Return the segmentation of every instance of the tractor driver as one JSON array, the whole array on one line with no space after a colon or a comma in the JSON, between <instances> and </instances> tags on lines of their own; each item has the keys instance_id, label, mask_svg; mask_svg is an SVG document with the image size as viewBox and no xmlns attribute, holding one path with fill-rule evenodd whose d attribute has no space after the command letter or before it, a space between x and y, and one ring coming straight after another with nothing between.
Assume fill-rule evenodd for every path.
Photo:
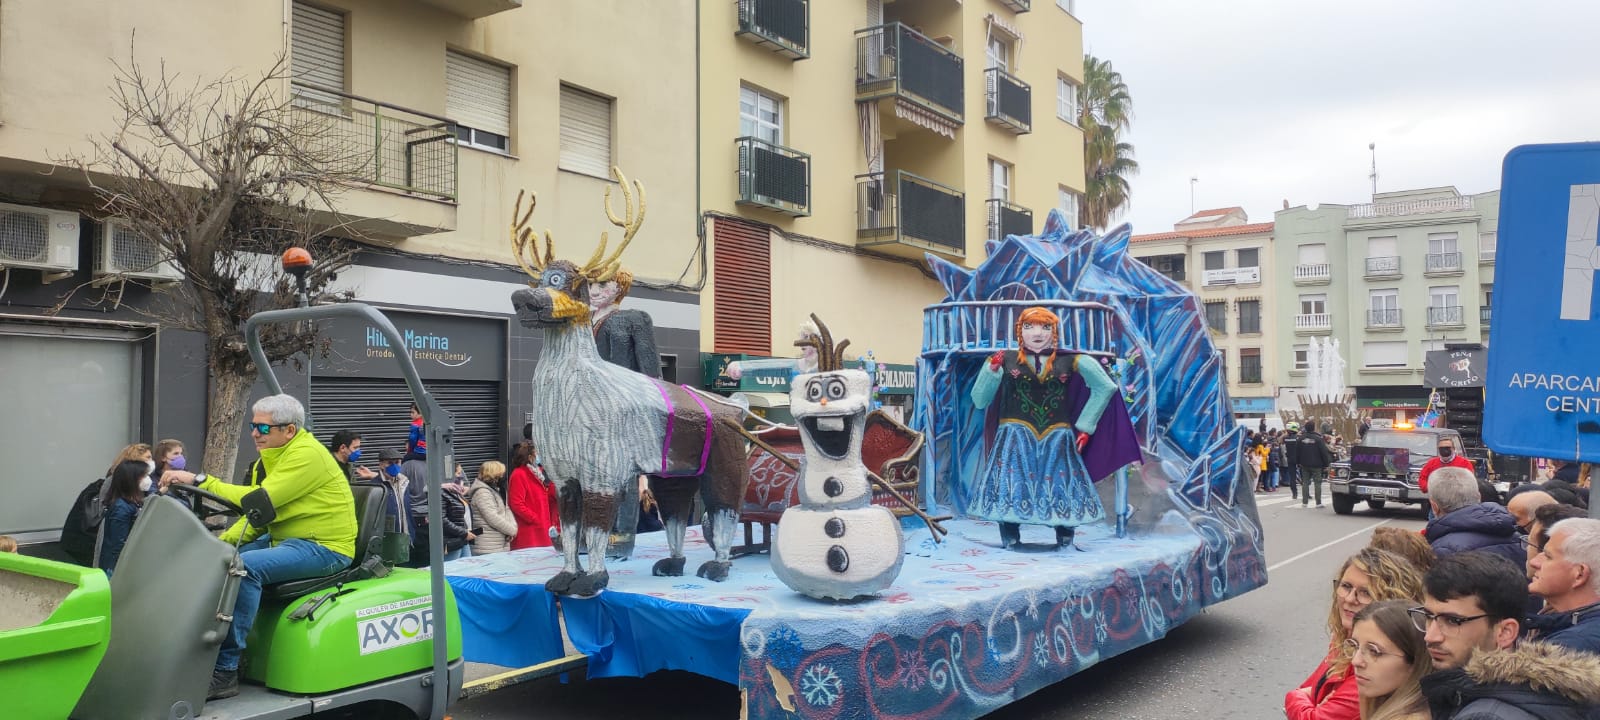
<instances>
[{"instance_id":1,"label":"tractor driver","mask_svg":"<svg viewBox=\"0 0 1600 720\"><path fill-rule=\"evenodd\" d=\"M267 475L260 485L272 502L277 515L264 531L252 527L242 518L221 535L221 540L237 545L247 574L240 583L230 632L223 641L209 687L208 700L238 695L238 668L247 637L256 618L263 585L330 575L347 567L352 561L357 530L353 497L349 484L334 457L304 427L305 410L299 401L290 395L273 395L254 403L250 432ZM221 478L171 469L162 476L162 485L189 484L236 503L257 487L229 484Z\"/></svg>"}]
</instances>

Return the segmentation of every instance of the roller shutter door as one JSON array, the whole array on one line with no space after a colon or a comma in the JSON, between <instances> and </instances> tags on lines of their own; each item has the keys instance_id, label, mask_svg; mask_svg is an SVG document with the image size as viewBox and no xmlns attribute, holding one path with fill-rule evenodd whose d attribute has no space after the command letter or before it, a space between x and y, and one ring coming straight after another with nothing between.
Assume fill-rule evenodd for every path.
<instances>
[{"instance_id":1,"label":"roller shutter door","mask_svg":"<svg viewBox=\"0 0 1600 720\"><path fill-rule=\"evenodd\" d=\"M412 397L403 379L328 377L314 377L309 400L318 439L325 442L339 429L353 429L363 436L363 464L374 468L380 449L404 450L409 430ZM426 381L425 385L447 411L455 415L455 450L457 462L468 468L468 478L476 477L478 465L486 460L504 460L503 441L505 434L503 384L496 382L468 381Z\"/></svg>"},{"instance_id":2,"label":"roller shutter door","mask_svg":"<svg viewBox=\"0 0 1600 720\"><path fill-rule=\"evenodd\" d=\"M765 356L772 351L771 324L770 257L770 231L765 226L719 218L713 222L714 234L712 247L714 262L714 351L718 353L742 353Z\"/></svg>"}]
</instances>

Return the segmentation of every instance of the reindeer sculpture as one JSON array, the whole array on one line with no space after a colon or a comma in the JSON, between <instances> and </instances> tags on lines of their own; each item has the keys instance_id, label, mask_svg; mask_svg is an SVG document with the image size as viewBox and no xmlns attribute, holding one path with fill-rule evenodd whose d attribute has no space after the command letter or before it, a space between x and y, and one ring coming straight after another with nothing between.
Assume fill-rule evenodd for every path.
<instances>
[{"instance_id":1,"label":"reindeer sculpture","mask_svg":"<svg viewBox=\"0 0 1600 720\"><path fill-rule=\"evenodd\" d=\"M524 214L520 194L512 217L512 245L520 265L535 281L511 296L516 313L523 326L543 329L544 346L533 376L533 438L557 490L564 570L546 582L546 589L558 595L594 595L609 583L604 561L622 487L644 473L659 505L672 554L652 567L657 576L679 576L684 568L683 542L697 489L707 513L706 536L716 555L699 567L697 575L717 582L727 578L740 505L749 477L739 407L682 386L673 385L604 361L596 351L587 299L589 283L610 281L620 269L620 256L642 225L646 208L643 184L630 184L617 168L611 170L620 183L625 207L621 218L612 210L610 186L604 195L608 221L623 229L623 239L609 255L605 232L593 256L582 266L554 257L554 238L547 229L542 255L537 236L528 226L537 200L532 197ZM588 568L579 570L580 541L588 554Z\"/></svg>"}]
</instances>

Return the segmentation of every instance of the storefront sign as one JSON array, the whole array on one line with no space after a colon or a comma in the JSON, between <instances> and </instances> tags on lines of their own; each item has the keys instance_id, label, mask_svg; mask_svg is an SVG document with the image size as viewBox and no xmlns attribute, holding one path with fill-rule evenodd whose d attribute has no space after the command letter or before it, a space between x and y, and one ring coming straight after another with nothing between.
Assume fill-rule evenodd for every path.
<instances>
[{"instance_id":1,"label":"storefront sign","mask_svg":"<svg viewBox=\"0 0 1600 720\"><path fill-rule=\"evenodd\" d=\"M1358 408L1365 408L1395 410L1422 410L1427 408L1429 402L1425 399L1362 399L1358 398L1356 404Z\"/></svg>"},{"instance_id":2,"label":"storefront sign","mask_svg":"<svg viewBox=\"0 0 1600 720\"><path fill-rule=\"evenodd\" d=\"M790 368L786 367L770 368L748 368L745 361L760 360L772 360L772 358L739 354L704 354L703 359L704 383L706 387L721 392L752 392L789 393ZM880 395L914 395L916 366L905 364L877 363L876 382ZM741 362L740 378L736 380L728 373L728 366L734 362ZM864 369L862 360L846 362L847 368Z\"/></svg>"},{"instance_id":3,"label":"storefront sign","mask_svg":"<svg viewBox=\"0 0 1600 720\"><path fill-rule=\"evenodd\" d=\"M504 380L506 368L506 324L502 320L392 311L384 312L402 336L403 348L396 348L377 327L360 320L340 318L319 323L319 334L330 342L327 356L316 360L315 373L324 375L403 378L398 364L394 362L395 353L402 349L409 352L421 376L426 379L469 380Z\"/></svg>"},{"instance_id":4,"label":"storefront sign","mask_svg":"<svg viewBox=\"0 0 1600 720\"><path fill-rule=\"evenodd\" d=\"M1260 414L1272 414L1275 409L1275 399L1270 397L1262 398L1250 398L1240 397L1231 399L1233 413Z\"/></svg>"},{"instance_id":5,"label":"storefront sign","mask_svg":"<svg viewBox=\"0 0 1600 720\"><path fill-rule=\"evenodd\" d=\"M1487 371L1487 350L1447 350L1429 351L1425 357L1425 383L1428 387L1439 388L1459 388L1482 387Z\"/></svg>"}]
</instances>

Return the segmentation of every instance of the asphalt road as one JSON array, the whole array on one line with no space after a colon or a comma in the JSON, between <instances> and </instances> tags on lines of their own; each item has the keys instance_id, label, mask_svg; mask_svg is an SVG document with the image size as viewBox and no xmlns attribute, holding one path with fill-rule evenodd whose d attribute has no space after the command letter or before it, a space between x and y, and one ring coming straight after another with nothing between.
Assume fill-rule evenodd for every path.
<instances>
[{"instance_id":1,"label":"asphalt road","mask_svg":"<svg viewBox=\"0 0 1600 720\"><path fill-rule=\"evenodd\" d=\"M1120 720L1187 720L1212 717L1281 718L1283 693L1299 684L1314 669L1326 647L1325 623L1333 574L1343 559L1364 545L1373 527L1384 524L1420 530L1426 517L1417 509L1367 510L1363 504L1352 516L1337 516L1331 508L1301 510L1284 491L1257 497L1267 541L1268 586L1210 609L1174 630L1166 639L1109 660L985 717L989 720L1064 720L1116 718ZM515 718L546 720L701 720L738 718L740 696L734 686L682 672L659 673L646 678L583 679L579 670L565 684L554 678L517 685L466 701L451 710L455 720L497 720Z\"/></svg>"}]
</instances>

